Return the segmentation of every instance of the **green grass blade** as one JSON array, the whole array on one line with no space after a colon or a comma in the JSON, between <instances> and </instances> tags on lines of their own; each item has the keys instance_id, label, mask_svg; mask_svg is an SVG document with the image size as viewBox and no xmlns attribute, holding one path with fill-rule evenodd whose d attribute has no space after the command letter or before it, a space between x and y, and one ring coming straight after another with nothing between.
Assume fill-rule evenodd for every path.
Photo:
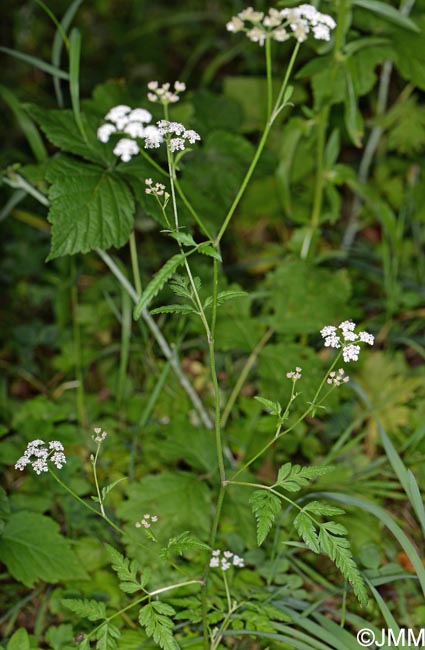
<instances>
[{"instance_id":1,"label":"green grass blade","mask_svg":"<svg viewBox=\"0 0 425 650\"><path fill-rule=\"evenodd\" d=\"M73 20L75 15L83 0L74 0L65 13L60 23L62 30L57 29L53 41L51 59L52 64L57 67L60 67L60 63L63 46L66 41L64 41L62 34L66 34ZM58 104L60 108L63 108L64 104L63 96L61 88L60 81L56 76L53 79L54 88ZM69 51L69 40L67 47Z\"/></svg>"},{"instance_id":2,"label":"green grass blade","mask_svg":"<svg viewBox=\"0 0 425 650\"><path fill-rule=\"evenodd\" d=\"M129 357L131 336L132 314L132 305L131 300L127 292L122 289L122 306L121 329L120 361L118 374L117 391L117 403L119 408L121 407L124 395L127 374L127 370Z\"/></svg>"},{"instance_id":3,"label":"green grass blade","mask_svg":"<svg viewBox=\"0 0 425 650\"><path fill-rule=\"evenodd\" d=\"M225 630L222 634L227 637L231 637L250 636L268 639L284 643L289 644L292 650L315 650L316 646L311 645L311 640L309 639L307 643L288 635L268 632L264 632L257 630ZM325 645L319 650L329 650Z\"/></svg>"},{"instance_id":4,"label":"green grass blade","mask_svg":"<svg viewBox=\"0 0 425 650\"><path fill-rule=\"evenodd\" d=\"M379 0L353 0L353 5L366 9L383 18L399 26L412 31L419 32L420 30L418 26L410 19L400 13L397 9L386 2L382 2Z\"/></svg>"},{"instance_id":5,"label":"green grass blade","mask_svg":"<svg viewBox=\"0 0 425 650\"><path fill-rule=\"evenodd\" d=\"M380 520L392 533L402 547L413 566L425 596L425 568L415 548L403 531L394 521L390 515L381 507L362 498L346 494L330 492L309 493L309 498L326 498L340 503L346 506L351 506L359 508L372 514Z\"/></svg>"},{"instance_id":6,"label":"green grass blade","mask_svg":"<svg viewBox=\"0 0 425 650\"><path fill-rule=\"evenodd\" d=\"M400 631L400 629L398 625L388 607L379 592L371 583L367 578L364 578L380 609L386 624L388 628L392 630L397 637Z\"/></svg>"},{"instance_id":7,"label":"green grass blade","mask_svg":"<svg viewBox=\"0 0 425 650\"><path fill-rule=\"evenodd\" d=\"M72 106L75 120L83 137L85 138L85 133L80 111L79 86L80 57L81 49L81 34L78 29L74 28L71 33L70 38L70 49L69 54L70 60L69 69L70 91Z\"/></svg>"},{"instance_id":8,"label":"green grass blade","mask_svg":"<svg viewBox=\"0 0 425 650\"><path fill-rule=\"evenodd\" d=\"M340 650L344 647L344 650L358 650L358 645L355 638L351 636L348 632L342 629L336 623L334 628L330 629L325 625L323 625L321 620L318 621L305 617L299 612L283 605L281 609L290 616L295 624L302 629L312 638L320 639L326 646L328 650ZM275 624L276 629L280 629L280 624Z\"/></svg>"},{"instance_id":9,"label":"green grass blade","mask_svg":"<svg viewBox=\"0 0 425 650\"><path fill-rule=\"evenodd\" d=\"M47 158L47 153L42 139L37 128L20 103L12 91L5 87L0 85L0 96L8 105L13 112L19 125L27 140L32 151L38 162L44 162Z\"/></svg>"},{"instance_id":10,"label":"green grass blade","mask_svg":"<svg viewBox=\"0 0 425 650\"><path fill-rule=\"evenodd\" d=\"M69 43L65 32L62 25L60 23L50 8L41 0L34 0L45 12L50 18L55 25L68 49L69 47Z\"/></svg>"},{"instance_id":11,"label":"green grass blade","mask_svg":"<svg viewBox=\"0 0 425 650\"><path fill-rule=\"evenodd\" d=\"M64 71L42 60L37 57L23 53L13 49L5 47L0 47L0 51L13 57L23 61L55 77L67 80L69 79L69 75Z\"/></svg>"},{"instance_id":12,"label":"green grass blade","mask_svg":"<svg viewBox=\"0 0 425 650\"><path fill-rule=\"evenodd\" d=\"M7 218L11 212L20 202L22 200L28 195L24 190L19 189L14 192L0 211L0 222Z\"/></svg>"}]
</instances>

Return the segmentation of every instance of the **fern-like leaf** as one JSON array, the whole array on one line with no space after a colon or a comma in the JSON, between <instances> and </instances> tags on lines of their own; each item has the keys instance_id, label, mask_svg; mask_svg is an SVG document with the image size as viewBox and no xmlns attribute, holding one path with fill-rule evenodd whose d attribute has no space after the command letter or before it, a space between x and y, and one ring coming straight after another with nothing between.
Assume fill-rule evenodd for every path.
<instances>
[{"instance_id":1,"label":"fern-like leaf","mask_svg":"<svg viewBox=\"0 0 425 650\"><path fill-rule=\"evenodd\" d=\"M281 506L280 499L275 495L265 490L258 490L251 495L250 500L253 512L257 522L257 541L259 546L263 543L269 532L274 522L276 515L280 512Z\"/></svg>"},{"instance_id":2,"label":"fern-like leaf","mask_svg":"<svg viewBox=\"0 0 425 650\"><path fill-rule=\"evenodd\" d=\"M117 641L121 636L120 630L114 625L108 622L100 627L96 633L96 641L97 639L96 648L98 650L116 650L118 646Z\"/></svg>"},{"instance_id":3,"label":"fern-like leaf","mask_svg":"<svg viewBox=\"0 0 425 650\"><path fill-rule=\"evenodd\" d=\"M107 618L105 603L96 600L80 599L63 599L62 602L63 606L70 610L82 618L86 618L91 621L95 621L105 619Z\"/></svg>"},{"instance_id":4,"label":"fern-like leaf","mask_svg":"<svg viewBox=\"0 0 425 650\"><path fill-rule=\"evenodd\" d=\"M294 520L294 524L296 528L298 533L305 543L310 549L316 553L320 552L319 540L314 523L310 517L302 511L301 511Z\"/></svg>"},{"instance_id":5,"label":"fern-like leaf","mask_svg":"<svg viewBox=\"0 0 425 650\"><path fill-rule=\"evenodd\" d=\"M172 631L174 624L170 616L175 615L175 610L169 605L158 601L154 601L144 606L139 613L139 623L145 630L148 637L152 637L155 643L164 650L179 650L179 646L173 636Z\"/></svg>"},{"instance_id":6,"label":"fern-like leaf","mask_svg":"<svg viewBox=\"0 0 425 650\"><path fill-rule=\"evenodd\" d=\"M240 297L245 297L248 295L247 292L239 290L229 290L223 291L218 293L217 298L217 306L221 306L225 302ZM205 310L210 307L213 303L213 297L209 296L205 301L203 306Z\"/></svg>"},{"instance_id":7,"label":"fern-like leaf","mask_svg":"<svg viewBox=\"0 0 425 650\"><path fill-rule=\"evenodd\" d=\"M142 569L136 560L130 560L125 557L110 545L106 543L106 549L110 558L112 568L117 574L120 581L120 589L126 593L134 593L137 591L142 590L146 583L148 578L146 574L139 580L137 575Z\"/></svg>"},{"instance_id":8,"label":"fern-like leaf","mask_svg":"<svg viewBox=\"0 0 425 650\"><path fill-rule=\"evenodd\" d=\"M286 491L292 492L296 492L306 486L310 481L334 470L333 466L320 466L302 467L298 464L292 465L289 461L279 469L278 478L273 487L280 487Z\"/></svg>"},{"instance_id":9,"label":"fern-like leaf","mask_svg":"<svg viewBox=\"0 0 425 650\"><path fill-rule=\"evenodd\" d=\"M193 313L197 314L198 312L191 305L177 304L171 304L150 310L150 314L153 315L167 313L167 314L174 313Z\"/></svg>"},{"instance_id":10,"label":"fern-like leaf","mask_svg":"<svg viewBox=\"0 0 425 650\"><path fill-rule=\"evenodd\" d=\"M202 548L200 549L210 550L210 547L197 538L192 536L188 530L175 537L170 539L167 546L161 549L160 556L163 561L167 560L172 553L176 553L182 555L184 551L197 548L197 549Z\"/></svg>"},{"instance_id":11,"label":"fern-like leaf","mask_svg":"<svg viewBox=\"0 0 425 650\"><path fill-rule=\"evenodd\" d=\"M319 533L319 541L322 552L326 554L336 565L344 576L351 584L355 594L362 605L366 605L368 598L365 584L360 574L357 566L352 557L349 541L344 537L340 537L333 534L326 529L325 525L321 525Z\"/></svg>"},{"instance_id":12,"label":"fern-like leaf","mask_svg":"<svg viewBox=\"0 0 425 650\"><path fill-rule=\"evenodd\" d=\"M169 281L177 269L183 262L186 257L182 254L177 254L169 259L163 266L154 276L143 292L134 310L133 315L135 320L139 319L144 309L149 305L151 301L168 281Z\"/></svg>"},{"instance_id":13,"label":"fern-like leaf","mask_svg":"<svg viewBox=\"0 0 425 650\"><path fill-rule=\"evenodd\" d=\"M197 251L198 252L202 254L213 258L221 262L222 260L220 253L208 242L204 242L198 246Z\"/></svg>"}]
</instances>

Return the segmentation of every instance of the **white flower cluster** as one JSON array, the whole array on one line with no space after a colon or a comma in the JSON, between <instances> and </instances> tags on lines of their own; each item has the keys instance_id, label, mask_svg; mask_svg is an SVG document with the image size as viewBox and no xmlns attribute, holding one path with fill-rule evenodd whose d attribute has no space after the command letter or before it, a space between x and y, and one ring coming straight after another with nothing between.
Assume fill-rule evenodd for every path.
<instances>
[{"instance_id":1,"label":"white flower cluster","mask_svg":"<svg viewBox=\"0 0 425 650\"><path fill-rule=\"evenodd\" d=\"M174 84L173 90L170 90L170 83L165 83L160 86L157 81L150 81L147 86L149 91L147 95L148 99L152 102L159 102L165 105L171 103L175 103L180 100L179 93L186 91L186 84L177 80Z\"/></svg>"},{"instance_id":2,"label":"white flower cluster","mask_svg":"<svg viewBox=\"0 0 425 650\"><path fill-rule=\"evenodd\" d=\"M221 557L221 550L213 550L209 565L212 568L220 568L224 571L228 570L232 565L236 567L244 567L244 559L233 553L229 551L224 551Z\"/></svg>"},{"instance_id":3,"label":"white flower cluster","mask_svg":"<svg viewBox=\"0 0 425 650\"><path fill-rule=\"evenodd\" d=\"M356 342L362 342L370 345L374 345L374 336L367 332L363 331L356 334L355 331L356 325L351 319L343 322L337 327L329 325L323 328L320 332L324 342L325 347L329 347L338 349L342 347L343 358L345 362L357 361L360 353L360 346Z\"/></svg>"},{"instance_id":4,"label":"white flower cluster","mask_svg":"<svg viewBox=\"0 0 425 650\"><path fill-rule=\"evenodd\" d=\"M313 33L314 39L330 41L330 31L336 27L336 23L332 17L317 10L312 4L302 4L298 7L279 10L271 7L266 14L249 7L235 16L226 25L227 30L233 32L245 31L248 39L263 46L267 38L282 42L287 40L292 36L299 42L305 41L309 33Z\"/></svg>"},{"instance_id":5,"label":"white flower cluster","mask_svg":"<svg viewBox=\"0 0 425 650\"><path fill-rule=\"evenodd\" d=\"M302 370L300 367L296 367L295 370L296 371L291 371L286 374L286 377L291 380L294 381L301 379L302 375Z\"/></svg>"},{"instance_id":6,"label":"white flower cluster","mask_svg":"<svg viewBox=\"0 0 425 650\"><path fill-rule=\"evenodd\" d=\"M337 371L331 371L327 379L327 383L335 386L339 386L343 383L347 383L350 379L348 375L345 375L345 371L342 368Z\"/></svg>"},{"instance_id":7,"label":"white flower cluster","mask_svg":"<svg viewBox=\"0 0 425 650\"><path fill-rule=\"evenodd\" d=\"M152 120L152 116L150 112L143 108L132 109L126 105L119 105L112 108L107 114L104 119L109 121L99 127L97 131L97 138L104 143L108 142L112 134L121 132L128 136L120 139L116 144L113 152L124 162L129 162L133 156L137 155L141 151L135 139L147 139L158 142L157 147L162 141L162 136L160 135L157 127L149 124Z\"/></svg>"},{"instance_id":8,"label":"white flower cluster","mask_svg":"<svg viewBox=\"0 0 425 650\"><path fill-rule=\"evenodd\" d=\"M136 528L141 528L142 526L146 529L150 528L152 523L156 523L158 520L158 516L156 515L144 514L142 520L136 522L135 525Z\"/></svg>"},{"instance_id":9,"label":"white flower cluster","mask_svg":"<svg viewBox=\"0 0 425 650\"><path fill-rule=\"evenodd\" d=\"M167 120L160 120L157 123L159 133L162 138L166 137L169 148L171 152L182 151L187 147L187 143L192 144L201 139L200 135L195 130L187 130L181 123L175 122L171 122ZM145 148L154 148L159 147L159 143L146 137L145 140Z\"/></svg>"},{"instance_id":10,"label":"white flower cluster","mask_svg":"<svg viewBox=\"0 0 425 650\"><path fill-rule=\"evenodd\" d=\"M95 434L92 438L95 442L99 444L103 442L106 438L108 434L106 431L101 432L103 431L100 427L96 427L93 429Z\"/></svg>"},{"instance_id":11,"label":"white flower cluster","mask_svg":"<svg viewBox=\"0 0 425 650\"><path fill-rule=\"evenodd\" d=\"M60 470L66 462L66 458L63 452L64 448L61 442L57 441L50 441L47 448L45 441L38 439L29 442L23 456L19 458L15 465L15 469L22 470L30 463L35 472L39 475L43 472L48 472L48 467L47 460L51 461Z\"/></svg>"}]
</instances>

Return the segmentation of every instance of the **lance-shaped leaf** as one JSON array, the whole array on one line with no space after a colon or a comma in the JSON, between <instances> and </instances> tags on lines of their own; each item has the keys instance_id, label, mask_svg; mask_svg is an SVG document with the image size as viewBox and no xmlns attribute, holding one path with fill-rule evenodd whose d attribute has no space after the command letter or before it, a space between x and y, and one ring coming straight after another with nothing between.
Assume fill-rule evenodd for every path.
<instances>
[{"instance_id":1,"label":"lance-shaped leaf","mask_svg":"<svg viewBox=\"0 0 425 650\"><path fill-rule=\"evenodd\" d=\"M142 294L139 301L134 310L134 318L135 320L139 319L144 309L149 305L151 301L164 285L169 281L176 271L179 265L182 264L185 258L184 254L177 254L169 259L155 275Z\"/></svg>"},{"instance_id":2,"label":"lance-shaped leaf","mask_svg":"<svg viewBox=\"0 0 425 650\"><path fill-rule=\"evenodd\" d=\"M49 193L51 205L48 218L52 225L52 234L51 249L48 259L50 260L60 256L79 253L86 253L97 248L105 250L111 247L121 247L127 242L133 225L134 201L131 192L125 182L117 174L94 165L80 162L61 155L53 161L48 167L47 178L52 184Z\"/></svg>"}]
</instances>

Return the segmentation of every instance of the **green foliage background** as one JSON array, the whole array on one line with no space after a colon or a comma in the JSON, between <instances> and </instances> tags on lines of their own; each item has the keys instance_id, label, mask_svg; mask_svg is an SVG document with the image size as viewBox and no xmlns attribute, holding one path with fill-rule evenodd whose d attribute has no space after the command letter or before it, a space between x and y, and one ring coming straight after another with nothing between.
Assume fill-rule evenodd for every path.
<instances>
[{"instance_id":1,"label":"green foliage background","mask_svg":"<svg viewBox=\"0 0 425 650\"><path fill-rule=\"evenodd\" d=\"M176 576L149 546L141 552L134 522L147 511L160 515L156 533L163 548L184 530L207 542L216 480L217 463L213 435L202 424L143 321L132 322L129 300L93 250L108 249L123 269L131 264L126 243L134 225L144 287L176 249L174 241L159 234L162 217L144 193L143 179L153 173L142 158L110 168L115 156L93 135L105 112L114 104L145 105L146 82L182 79L189 90L172 115L202 133L202 145L181 161L181 187L216 235L253 155L266 110L263 52L255 45L224 30L226 21L245 6L236 1L170 3L118 0L82 2L73 21L83 35L80 87L82 114L90 142L84 142L75 123L65 82L60 87L64 109L59 113L51 75L2 51L2 195L0 254L1 327L0 446L4 490L0 503L3 648L70 650L77 635L91 629L78 610L64 607L62 600L84 598L96 608L126 606L104 544L122 545L119 539L69 497L48 476L22 475L12 468L30 439L61 439L70 457L60 476L84 500L92 494L90 473L91 427L98 425L109 431L99 469L102 485L127 477L108 495L107 510L121 521L128 535L124 551L141 566L152 565L151 588L157 588ZM366 610L359 609L350 595L347 614L343 602L344 585L332 562L286 544L306 522L281 516L273 503L265 516L257 492L251 493L256 519L246 497L234 490L225 503L220 544L246 556L248 566L233 581L238 594L257 594L238 622L239 628L283 637L260 641L240 636L237 648L293 648L287 627L336 649L352 647L359 620L378 628L394 625L419 629L425 622L423 596L410 548L423 555L424 520L409 470L424 490L424 283L425 15L421 1L401 4L346 0L348 33L337 64L327 44L307 43L297 59L292 107L284 110L222 244L220 290L243 289L248 295L224 303L218 312L216 346L222 401L225 406L248 359L253 364L227 419L225 441L237 459L250 458L273 434L273 421L253 395L287 403L291 386L285 374L299 364L303 369L302 395L294 406L293 421L312 397L331 357L319 342L319 328L351 317L376 335L377 343L349 373L354 382L331 396L327 410L298 425L253 468L251 477L275 482L278 468L286 463L335 465L335 469L305 491L338 495L348 512L344 520L357 562L373 591ZM56 27L37 2L4 1L1 45L50 62ZM199 325L191 316L154 316L182 360L182 366L209 411L214 407L207 353ZM175 647L157 618L179 612L196 647L197 606L190 591L144 611L142 625L161 647ZM189 575L199 574L206 551L176 544L170 548ZM210 258L198 255L195 264L203 300L210 296ZM50 201L51 208L10 188L17 173ZM118 649L149 647L142 628L124 630ZM322 194L310 256L300 259L318 192ZM279 80L289 60L289 45L274 50L274 72ZM178 301L169 284L151 302L150 309ZM197 241L203 240L182 203L182 219ZM340 2L320 2L320 8L336 16ZM58 0L50 8L61 18L70 3ZM97 647L114 648L114 626ZM223 612L223 600L217 595L216 612ZM300 623L299 610L309 612Z\"/></svg>"}]
</instances>

